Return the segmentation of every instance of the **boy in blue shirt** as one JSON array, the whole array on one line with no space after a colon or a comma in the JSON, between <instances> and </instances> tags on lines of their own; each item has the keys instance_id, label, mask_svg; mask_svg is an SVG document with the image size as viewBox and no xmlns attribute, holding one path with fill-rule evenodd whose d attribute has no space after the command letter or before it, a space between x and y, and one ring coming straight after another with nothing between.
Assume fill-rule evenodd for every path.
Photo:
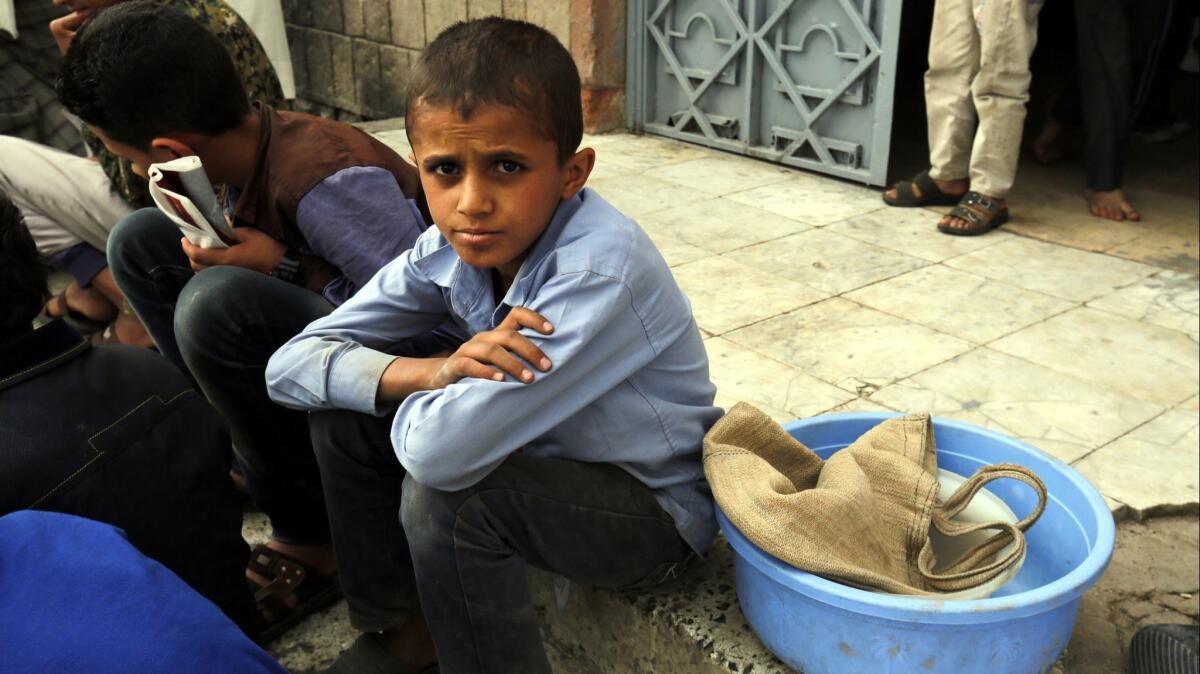
<instances>
[{"instance_id":1,"label":"boy in blue shirt","mask_svg":"<svg viewBox=\"0 0 1200 674\"><path fill-rule=\"evenodd\" d=\"M525 578L527 563L587 584L621 589L656 584L674 575L679 564L708 548L717 530L700 459L701 438L718 416L703 343L689 305L648 236L584 184L595 162L593 149L577 149L582 135L579 77L570 55L549 33L528 23L492 18L453 25L426 48L410 80L407 129L434 223L410 250L382 269L357 295L286 343L267 364L268 387L274 401L299 409L328 410L310 419L342 582L355 626L366 632L330 671L412 671L435 660L425 630L432 636L441 672L549 672ZM471 338L452 354L431 358L396 357L394 347L450 320Z\"/></svg>"}]
</instances>

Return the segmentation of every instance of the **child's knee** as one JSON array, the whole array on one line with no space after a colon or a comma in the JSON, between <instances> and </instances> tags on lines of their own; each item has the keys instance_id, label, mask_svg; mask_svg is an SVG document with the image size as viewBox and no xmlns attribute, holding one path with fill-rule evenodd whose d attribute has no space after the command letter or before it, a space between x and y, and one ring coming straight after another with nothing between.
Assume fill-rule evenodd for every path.
<instances>
[{"instance_id":1,"label":"child's knee","mask_svg":"<svg viewBox=\"0 0 1200 674\"><path fill-rule=\"evenodd\" d=\"M437 544L445 539L445 535L453 530L458 511L464 496L463 492L445 492L422 485L410 476L405 476L402 488L400 518L405 534L414 555Z\"/></svg>"},{"instance_id":2,"label":"child's knee","mask_svg":"<svg viewBox=\"0 0 1200 674\"><path fill-rule=\"evenodd\" d=\"M256 272L236 267L223 266L210 268L192 278L183 288L178 297L174 317L174 327L176 338L182 351L189 343L204 346L214 346L213 340L228 340L236 342L244 324L237 312L245 300L245 279Z\"/></svg>"},{"instance_id":3,"label":"child's knee","mask_svg":"<svg viewBox=\"0 0 1200 674\"><path fill-rule=\"evenodd\" d=\"M178 228L156 208L151 207L137 210L121 219L109 234L106 252L111 264L115 266L129 261L141 251L147 254L154 248L164 245L172 245L178 250L180 236Z\"/></svg>"}]
</instances>

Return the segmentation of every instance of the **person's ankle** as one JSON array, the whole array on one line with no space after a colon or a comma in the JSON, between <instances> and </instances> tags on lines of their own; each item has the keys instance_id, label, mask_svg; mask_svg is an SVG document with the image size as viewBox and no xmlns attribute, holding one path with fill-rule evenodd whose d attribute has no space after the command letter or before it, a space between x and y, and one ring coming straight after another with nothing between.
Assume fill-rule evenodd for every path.
<instances>
[{"instance_id":1,"label":"person's ankle","mask_svg":"<svg viewBox=\"0 0 1200 674\"><path fill-rule=\"evenodd\" d=\"M943 193L962 193L968 190L968 182L966 179L942 180L934 178L934 182Z\"/></svg>"},{"instance_id":2,"label":"person's ankle","mask_svg":"<svg viewBox=\"0 0 1200 674\"><path fill-rule=\"evenodd\" d=\"M266 546L296 559L315 569L320 573L327 576L335 574L337 569L336 560L332 546L328 544L302 545L285 543L271 538Z\"/></svg>"},{"instance_id":3,"label":"person's ankle","mask_svg":"<svg viewBox=\"0 0 1200 674\"><path fill-rule=\"evenodd\" d=\"M379 643L393 655L407 664L418 667L423 667L437 661L436 652L433 641L423 617L419 616L412 616L405 623L395 628L379 633Z\"/></svg>"}]
</instances>

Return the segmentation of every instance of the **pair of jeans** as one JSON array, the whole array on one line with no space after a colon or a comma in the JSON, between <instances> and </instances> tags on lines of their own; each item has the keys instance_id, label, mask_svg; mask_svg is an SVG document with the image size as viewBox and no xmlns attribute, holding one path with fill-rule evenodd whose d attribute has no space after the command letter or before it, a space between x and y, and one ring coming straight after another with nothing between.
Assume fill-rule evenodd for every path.
<instances>
[{"instance_id":1,"label":"pair of jeans","mask_svg":"<svg viewBox=\"0 0 1200 674\"><path fill-rule=\"evenodd\" d=\"M380 631L401 625L407 617L421 609L433 636L442 672L455 674L473 672L550 672L525 576L529 565L561 575L572 581L607 588L632 588L653 585L669 578L693 553L647 487L617 466L514 454L476 485L453 493L425 487L404 474L390 440L391 419L343 411L313 413L311 420L313 443L320 464L343 591L349 604L352 623L363 631Z\"/></svg>"},{"instance_id":2,"label":"pair of jeans","mask_svg":"<svg viewBox=\"0 0 1200 674\"><path fill-rule=\"evenodd\" d=\"M235 452L254 500L272 522L274 539L295 544L318 544L328 542L329 534L318 469L310 442L306 413L284 408L270 401L265 382L265 368L272 353L311 322L330 313L333 307L325 298L309 290L254 271L236 267L213 267L194 274L181 247L179 229L157 209L139 209L121 221L109 238L108 255L114 278L163 355L189 376L230 426Z\"/></svg>"}]
</instances>

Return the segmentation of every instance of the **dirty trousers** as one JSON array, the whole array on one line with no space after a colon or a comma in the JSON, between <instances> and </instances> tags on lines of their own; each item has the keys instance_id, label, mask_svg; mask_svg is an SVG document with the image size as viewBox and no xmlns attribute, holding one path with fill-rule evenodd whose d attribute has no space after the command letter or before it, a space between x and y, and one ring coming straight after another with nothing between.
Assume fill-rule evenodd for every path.
<instances>
[{"instance_id":1,"label":"dirty trousers","mask_svg":"<svg viewBox=\"0 0 1200 674\"><path fill-rule=\"evenodd\" d=\"M929 68L925 75L925 91L930 149L931 176L940 180L970 179L971 189L987 196L1005 198L1015 179L1030 82L1029 60L1036 44L1038 5L1025 0L983 0L978 28L973 8L980 0L936 0L929 52Z\"/></svg>"},{"instance_id":2,"label":"dirty trousers","mask_svg":"<svg viewBox=\"0 0 1200 674\"><path fill-rule=\"evenodd\" d=\"M591 586L626 589L655 585L675 575L681 564L694 555L648 487L615 465L514 454L476 485L452 493L423 486L407 475L397 458L390 437L391 419L347 411L313 412L310 417L313 444L320 466L341 582L354 626L363 631L383 631L400 625L418 609L417 596L437 649L440 671L446 674L550 673L526 576L530 565ZM568 610L588 610L577 604Z\"/></svg>"}]
</instances>

